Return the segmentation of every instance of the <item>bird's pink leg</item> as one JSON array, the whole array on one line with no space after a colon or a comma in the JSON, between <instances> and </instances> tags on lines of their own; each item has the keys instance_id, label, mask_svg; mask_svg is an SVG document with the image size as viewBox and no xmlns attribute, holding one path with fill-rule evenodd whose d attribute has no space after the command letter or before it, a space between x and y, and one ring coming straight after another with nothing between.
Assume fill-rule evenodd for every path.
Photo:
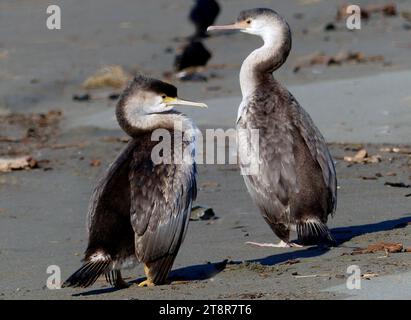
<instances>
[{"instance_id":1,"label":"bird's pink leg","mask_svg":"<svg viewBox=\"0 0 411 320\"><path fill-rule=\"evenodd\" d=\"M282 240L277 244L273 243L266 243L250 242L246 242L246 244L258 247L269 247L282 248L286 248L297 247L299 248L304 246L291 242L286 242Z\"/></svg>"}]
</instances>

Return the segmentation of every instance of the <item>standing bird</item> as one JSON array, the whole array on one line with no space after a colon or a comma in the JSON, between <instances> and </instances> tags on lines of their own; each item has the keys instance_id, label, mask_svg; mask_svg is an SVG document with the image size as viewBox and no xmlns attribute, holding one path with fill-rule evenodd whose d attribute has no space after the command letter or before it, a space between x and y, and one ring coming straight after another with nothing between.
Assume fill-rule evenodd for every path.
<instances>
[{"instance_id":1,"label":"standing bird","mask_svg":"<svg viewBox=\"0 0 411 320\"><path fill-rule=\"evenodd\" d=\"M264 40L264 45L250 54L242 65L240 73L240 82L243 99L238 111L237 128L238 133L240 166L248 191L260 210L265 220L274 232L281 240L279 244L249 242L249 244L264 247L283 247L300 246L289 241L290 231L295 230L301 243L308 244L323 242L335 243L326 224L329 214L334 214L336 208L337 188L336 172L333 161L323 137L307 113L288 90L275 80L272 74L286 61L291 49L291 30L286 20L271 9L253 9L241 12L235 24L220 26L211 26L207 30L236 30L260 36ZM247 175L248 165L250 161L259 165L258 173ZM258 130L259 144L252 143L252 133Z\"/></svg>"},{"instance_id":2,"label":"standing bird","mask_svg":"<svg viewBox=\"0 0 411 320\"><path fill-rule=\"evenodd\" d=\"M220 7L216 0L195 0L195 4L192 9L189 15L190 20L194 24L196 29L195 33L193 37L196 38L203 38L207 36L207 27L213 24L218 15L220 11Z\"/></svg>"},{"instance_id":3,"label":"standing bird","mask_svg":"<svg viewBox=\"0 0 411 320\"><path fill-rule=\"evenodd\" d=\"M204 104L177 99L177 88L164 82L138 75L122 93L116 109L116 114L119 125L132 139L115 160L96 187L92 195L89 207L87 223L89 238L83 266L65 281L62 287L87 287L93 284L99 276L104 274L111 285L120 288L128 286L121 276L120 269L132 266L137 262L144 262L147 279L138 286L150 286L165 283L186 233L192 204L196 197L196 166L194 160L196 127L188 117L174 110L175 105L188 105L202 107L208 107ZM157 129L166 130L171 138L169 147L159 151L157 156L154 151L159 142L154 136ZM170 156L168 161L159 162L166 154ZM180 145L180 154L174 146ZM156 132L164 136L164 131Z\"/></svg>"}]
</instances>

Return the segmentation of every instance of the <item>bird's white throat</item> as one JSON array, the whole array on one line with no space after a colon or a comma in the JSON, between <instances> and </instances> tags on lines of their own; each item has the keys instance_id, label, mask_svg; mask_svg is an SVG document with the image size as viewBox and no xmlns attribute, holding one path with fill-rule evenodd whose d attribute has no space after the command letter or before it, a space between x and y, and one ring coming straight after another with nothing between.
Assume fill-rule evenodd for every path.
<instances>
[{"instance_id":1,"label":"bird's white throat","mask_svg":"<svg viewBox=\"0 0 411 320\"><path fill-rule=\"evenodd\" d=\"M183 134L186 141L195 142L199 130L192 120L183 114L179 113L166 113L144 114L138 113L134 108L126 106L124 110L124 118L128 125L126 127L130 128L130 130L138 132L153 132L156 130L181 131Z\"/></svg>"},{"instance_id":2,"label":"bird's white throat","mask_svg":"<svg viewBox=\"0 0 411 320\"><path fill-rule=\"evenodd\" d=\"M243 62L240 72L240 83L243 99L243 100L251 96L260 83L261 74L265 72L272 72L284 53L282 49L285 42L284 33L280 26L273 26L265 29L258 34L264 40L264 45L261 47L253 51Z\"/></svg>"}]
</instances>

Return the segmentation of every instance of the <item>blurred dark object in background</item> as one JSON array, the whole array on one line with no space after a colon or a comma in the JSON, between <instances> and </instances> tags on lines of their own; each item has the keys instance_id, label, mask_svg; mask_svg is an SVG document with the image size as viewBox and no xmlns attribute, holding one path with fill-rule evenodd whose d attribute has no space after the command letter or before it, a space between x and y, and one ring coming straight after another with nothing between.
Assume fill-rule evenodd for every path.
<instances>
[{"instance_id":1,"label":"blurred dark object in background","mask_svg":"<svg viewBox=\"0 0 411 320\"><path fill-rule=\"evenodd\" d=\"M211 54L204 46L199 40L192 40L181 49L181 53L176 56L174 64L175 71L180 71L192 67L196 67L205 66L211 57Z\"/></svg>"},{"instance_id":2,"label":"blurred dark object in background","mask_svg":"<svg viewBox=\"0 0 411 320\"><path fill-rule=\"evenodd\" d=\"M208 26L212 25L216 19L220 11L220 7L218 3L214 0L195 0L195 4L190 13L189 17L192 22L195 26L196 30L193 38L203 38L207 37L207 30Z\"/></svg>"}]
</instances>

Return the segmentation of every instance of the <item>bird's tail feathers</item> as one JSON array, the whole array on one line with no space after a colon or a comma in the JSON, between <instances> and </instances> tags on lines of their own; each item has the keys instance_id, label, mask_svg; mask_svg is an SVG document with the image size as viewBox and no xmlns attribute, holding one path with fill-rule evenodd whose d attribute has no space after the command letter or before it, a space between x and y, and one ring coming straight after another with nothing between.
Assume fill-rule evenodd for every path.
<instances>
[{"instance_id":1,"label":"bird's tail feathers","mask_svg":"<svg viewBox=\"0 0 411 320\"><path fill-rule=\"evenodd\" d=\"M332 245L337 244L326 224L321 221L317 219L313 218L314 219L308 219L304 221L297 223L296 231L297 231L298 238L302 243L307 244L313 244L324 243Z\"/></svg>"},{"instance_id":2,"label":"bird's tail feathers","mask_svg":"<svg viewBox=\"0 0 411 320\"><path fill-rule=\"evenodd\" d=\"M74 273L63 283L62 287L80 287L85 288L91 286L101 275L105 274L107 281L111 283L107 277L107 275L112 269L113 262L109 256L102 254L96 254L92 256ZM112 277L113 281L115 281L115 277Z\"/></svg>"},{"instance_id":3,"label":"bird's tail feathers","mask_svg":"<svg viewBox=\"0 0 411 320\"><path fill-rule=\"evenodd\" d=\"M175 255L170 255L161 258L153 262L148 263L149 269L149 274L148 276L152 279L153 283L158 284L158 285L166 283L169 273L172 267L173 263L175 259Z\"/></svg>"},{"instance_id":4,"label":"bird's tail feathers","mask_svg":"<svg viewBox=\"0 0 411 320\"><path fill-rule=\"evenodd\" d=\"M106 273L105 272L105 276L106 280L111 286L116 287L118 286L119 281L122 281L121 274L119 270L112 270Z\"/></svg>"}]
</instances>

